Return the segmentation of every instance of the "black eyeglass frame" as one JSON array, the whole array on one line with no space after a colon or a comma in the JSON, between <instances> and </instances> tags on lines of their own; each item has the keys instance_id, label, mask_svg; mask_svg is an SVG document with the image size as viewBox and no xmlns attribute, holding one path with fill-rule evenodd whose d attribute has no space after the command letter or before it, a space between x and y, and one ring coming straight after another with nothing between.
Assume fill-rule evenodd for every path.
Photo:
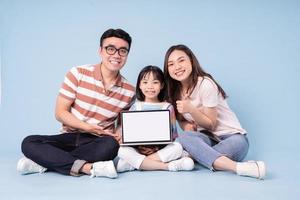
<instances>
[{"instance_id":1,"label":"black eyeglass frame","mask_svg":"<svg viewBox=\"0 0 300 200\"><path fill-rule=\"evenodd\" d=\"M105 49L107 54L112 55L114 55L117 51L119 56L120 55L122 57L126 57L128 55L129 51L130 50L124 47L119 48L119 49L112 45L109 45L103 48ZM120 54L120 50L126 50L126 54ZM108 48L112 48L114 50L113 53L108 51Z\"/></svg>"}]
</instances>

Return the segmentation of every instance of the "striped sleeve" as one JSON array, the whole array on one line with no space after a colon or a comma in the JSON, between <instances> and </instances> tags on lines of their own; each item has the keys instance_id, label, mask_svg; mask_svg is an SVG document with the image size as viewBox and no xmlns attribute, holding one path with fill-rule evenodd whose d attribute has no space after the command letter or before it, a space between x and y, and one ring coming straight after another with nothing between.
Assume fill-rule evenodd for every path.
<instances>
[{"instance_id":1,"label":"striped sleeve","mask_svg":"<svg viewBox=\"0 0 300 200\"><path fill-rule=\"evenodd\" d=\"M66 75L62 84L61 88L59 92L59 95L63 97L73 101L75 98L78 86L78 85L80 78L80 73L79 73L77 68L75 67L73 67Z\"/></svg>"}]
</instances>

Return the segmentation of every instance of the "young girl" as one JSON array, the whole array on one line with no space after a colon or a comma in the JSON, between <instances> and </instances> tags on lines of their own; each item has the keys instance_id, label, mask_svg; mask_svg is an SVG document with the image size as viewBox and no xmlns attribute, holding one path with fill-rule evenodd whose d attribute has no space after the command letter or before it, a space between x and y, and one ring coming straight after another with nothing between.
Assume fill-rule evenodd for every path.
<instances>
[{"instance_id":1,"label":"young girl","mask_svg":"<svg viewBox=\"0 0 300 200\"><path fill-rule=\"evenodd\" d=\"M178 139L183 146L197 162L212 170L223 170L235 172L239 175L254 177L261 179L265 176L265 164L261 161L255 161L241 162L246 155L249 147L248 140L246 136L246 132L241 126L236 116L229 107L225 99L226 93L210 74L206 73L201 67L197 59L191 50L187 47L183 45L176 45L169 48L165 55L164 68L169 99L170 102L174 105L176 114L184 131L190 131L180 135Z\"/></svg>"},{"instance_id":2,"label":"young girl","mask_svg":"<svg viewBox=\"0 0 300 200\"><path fill-rule=\"evenodd\" d=\"M182 146L178 142L174 142L165 146L152 146L124 147L120 147L118 154L119 158L120 158L117 165L117 171L122 172L136 169L143 170L167 170L171 171L188 170L192 170L194 167L194 163L192 159L188 157L181 157L183 150ZM166 88L164 81L164 75L161 69L155 66L145 66L139 74L136 87L136 94L137 100L129 110L146 110L169 109L171 113L172 130L173 138L177 138L176 124L175 126L176 120L174 110L172 105L164 101L165 100Z\"/></svg>"}]
</instances>

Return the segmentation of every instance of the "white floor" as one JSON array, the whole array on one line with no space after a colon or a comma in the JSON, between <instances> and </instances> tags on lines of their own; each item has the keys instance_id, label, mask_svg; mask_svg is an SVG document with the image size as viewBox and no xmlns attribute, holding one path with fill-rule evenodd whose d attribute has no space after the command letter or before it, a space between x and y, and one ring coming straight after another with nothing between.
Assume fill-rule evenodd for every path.
<instances>
[{"instance_id":1,"label":"white floor","mask_svg":"<svg viewBox=\"0 0 300 200\"><path fill-rule=\"evenodd\" d=\"M288 163L292 163L292 158L283 155L281 160L270 159L265 161L268 165L268 173L266 179L261 181L251 178L237 176L231 173L219 172L212 172L200 166L195 170L191 172L164 172L160 171L152 172L141 172L137 171L124 173L121 173L117 179L100 178L90 178L87 176L78 177L64 176L56 173L50 172L42 174L36 174L21 176L16 171L16 163L21 154L17 152L13 153L8 153L2 152L0 156L1 163L0 167L2 174L0 180L0 200L15 199L28 199L32 200L37 199L41 200L46 199L70 199L74 200L81 199L131 199L152 200L157 199L186 200L231 199L252 199L250 200L267 199L299 199L300 195L299 166L291 167Z\"/></svg>"}]
</instances>

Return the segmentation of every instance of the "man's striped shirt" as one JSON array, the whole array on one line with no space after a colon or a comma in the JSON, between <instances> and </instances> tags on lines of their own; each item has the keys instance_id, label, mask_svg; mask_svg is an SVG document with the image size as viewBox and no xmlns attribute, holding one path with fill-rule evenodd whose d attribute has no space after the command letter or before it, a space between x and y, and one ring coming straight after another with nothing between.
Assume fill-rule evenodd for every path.
<instances>
[{"instance_id":1,"label":"man's striped shirt","mask_svg":"<svg viewBox=\"0 0 300 200\"><path fill-rule=\"evenodd\" d=\"M109 88L105 90L100 68L100 64L96 65L85 65L72 68L67 74L60 90L59 95L73 102L71 109L71 113L80 120L92 124L97 124L104 129L113 130L117 117L121 110L130 108L135 93L135 89L124 77L119 74L114 83ZM63 124L63 132L68 132L79 131Z\"/></svg>"}]
</instances>

